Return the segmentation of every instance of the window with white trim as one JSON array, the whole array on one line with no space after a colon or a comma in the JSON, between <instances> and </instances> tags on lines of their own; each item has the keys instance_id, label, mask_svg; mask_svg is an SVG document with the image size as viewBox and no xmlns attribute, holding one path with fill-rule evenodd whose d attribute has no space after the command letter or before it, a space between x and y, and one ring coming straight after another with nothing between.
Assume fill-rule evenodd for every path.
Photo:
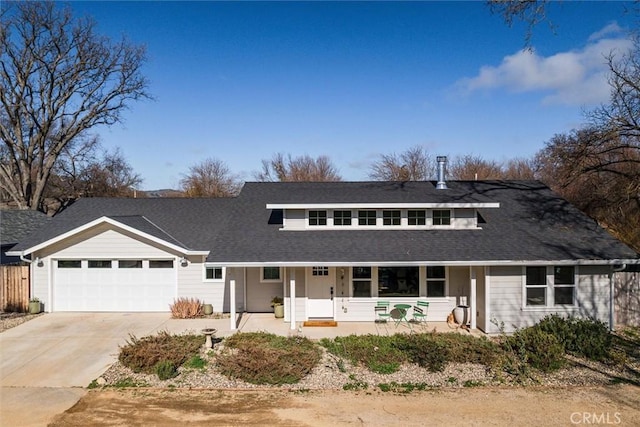
<instances>
[{"instance_id":1,"label":"window with white trim","mask_svg":"<svg viewBox=\"0 0 640 427\"><path fill-rule=\"evenodd\" d=\"M546 267L542 266L535 266L533 267L526 267L526 280L525 285L526 299L525 306L546 306L546 295L548 286L547 283L547 276Z\"/></svg>"},{"instance_id":2,"label":"window with white trim","mask_svg":"<svg viewBox=\"0 0 640 427\"><path fill-rule=\"evenodd\" d=\"M371 297L372 267L352 267L352 291L353 297Z\"/></svg>"},{"instance_id":3,"label":"window with white trim","mask_svg":"<svg viewBox=\"0 0 640 427\"><path fill-rule=\"evenodd\" d=\"M401 211L399 210L384 210L383 213L383 225L388 226L397 226L401 225Z\"/></svg>"},{"instance_id":4,"label":"window with white trim","mask_svg":"<svg viewBox=\"0 0 640 427\"><path fill-rule=\"evenodd\" d=\"M262 272L261 281L264 282L280 282L281 280L281 268L279 267L264 267L262 268Z\"/></svg>"},{"instance_id":5,"label":"window with white trim","mask_svg":"<svg viewBox=\"0 0 640 427\"><path fill-rule=\"evenodd\" d=\"M328 276L329 274L329 268L327 267L312 267L312 276Z\"/></svg>"},{"instance_id":6,"label":"window with white trim","mask_svg":"<svg viewBox=\"0 0 640 427\"><path fill-rule=\"evenodd\" d=\"M82 263L81 260L58 260L57 263L58 268L81 268Z\"/></svg>"},{"instance_id":7,"label":"window with white trim","mask_svg":"<svg viewBox=\"0 0 640 427\"><path fill-rule=\"evenodd\" d=\"M205 280L210 281L219 281L223 280L223 268L219 266L205 266Z\"/></svg>"},{"instance_id":8,"label":"window with white trim","mask_svg":"<svg viewBox=\"0 0 640 427\"><path fill-rule=\"evenodd\" d=\"M88 268L103 269L108 269L112 268L112 261L110 260L88 260Z\"/></svg>"},{"instance_id":9,"label":"window with white trim","mask_svg":"<svg viewBox=\"0 0 640 427\"><path fill-rule=\"evenodd\" d=\"M443 266L427 266L427 297L446 297L446 268Z\"/></svg>"},{"instance_id":10,"label":"window with white trim","mask_svg":"<svg viewBox=\"0 0 640 427\"><path fill-rule=\"evenodd\" d=\"M154 269L169 269L174 268L174 261L172 260L150 260L149 263L149 268Z\"/></svg>"},{"instance_id":11,"label":"window with white trim","mask_svg":"<svg viewBox=\"0 0 640 427\"><path fill-rule=\"evenodd\" d=\"M323 210L313 210L309 211L309 225L312 226L326 226L327 224L327 211Z\"/></svg>"},{"instance_id":12,"label":"window with white trim","mask_svg":"<svg viewBox=\"0 0 640 427\"><path fill-rule=\"evenodd\" d=\"M444 225L450 225L451 223L451 211L447 209L443 209L445 210L433 210L432 213L433 226Z\"/></svg>"},{"instance_id":13,"label":"window with white trim","mask_svg":"<svg viewBox=\"0 0 640 427\"><path fill-rule=\"evenodd\" d=\"M334 225L337 226L350 226L352 223L352 214L350 210L334 210L333 215L334 221Z\"/></svg>"},{"instance_id":14,"label":"window with white trim","mask_svg":"<svg viewBox=\"0 0 640 427\"><path fill-rule=\"evenodd\" d=\"M424 210L408 210L408 225L422 225L422 226L426 225L426 211Z\"/></svg>"},{"instance_id":15,"label":"window with white trim","mask_svg":"<svg viewBox=\"0 0 640 427\"><path fill-rule=\"evenodd\" d=\"M361 226L375 226L376 224L376 211L374 210L359 210L358 213L358 225Z\"/></svg>"},{"instance_id":16,"label":"window with white trim","mask_svg":"<svg viewBox=\"0 0 640 427\"><path fill-rule=\"evenodd\" d=\"M575 267L571 266L554 266L554 305L575 305Z\"/></svg>"}]
</instances>

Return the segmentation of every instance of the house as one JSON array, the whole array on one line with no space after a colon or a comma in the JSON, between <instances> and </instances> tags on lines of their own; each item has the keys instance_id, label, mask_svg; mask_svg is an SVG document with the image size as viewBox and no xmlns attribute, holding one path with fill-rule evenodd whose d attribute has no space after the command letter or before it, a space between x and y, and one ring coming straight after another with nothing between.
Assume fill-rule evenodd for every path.
<instances>
[{"instance_id":1,"label":"house","mask_svg":"<svg viewBox=\"0 0 640 427\"><path fill-rule=\"evenodd\" d=\"M167 311L175 297L195 297L213 305L215 311L231 313L233 327L237 312L268 312L273 296L284 297L286 322L295 330L296 322L317 318L341 321L373 321L375 302L381 299L414 305L418 299L429 301L428 321L443 321L460 302L470 305L471 326L494 334L502 321L507 331L532 324L549 313L593 317L608 322L612 319L612 272L625 265L640 264L640 256L538 181L444 181L443 171L438 182L272 182L246 183L238 197L230 199L81 199L17 246L12 253L32 259L32 293L44 302L46 311Z\"/></svg>"},{"instance_id":2,"label":"house","mask_svg":"<svg viewBox=\"0 0 640 427\"><path fill-rule=\"evenodd\" d=\"M15 264L23 263L18 256L9 256L5 253L9 251L32 232L40 227L50 219L47 215L41 212L32 210L8 210L2 209L0 212L0 265Z\"/></svg>"}]
</instances>

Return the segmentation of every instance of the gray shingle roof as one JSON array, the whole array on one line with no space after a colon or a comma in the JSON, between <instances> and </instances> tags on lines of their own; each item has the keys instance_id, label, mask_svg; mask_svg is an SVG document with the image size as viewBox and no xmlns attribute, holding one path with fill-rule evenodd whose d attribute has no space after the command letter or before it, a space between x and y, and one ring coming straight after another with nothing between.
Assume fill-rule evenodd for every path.
<instances>
[{"instance_id":1,"label":"gray shingle roof","mask_svg":"<svg viewBox=\"0 0 640 427\"><path fill-rule=\"evenodd\" d=\"M296 183L246 183L239 197L232 220L218 238L218 244L225 250L211 254L210 259L221 262L306 262L320 264L324 262L393 262L518 261L601 260L638 258L638 254L617 240L593 221L538 181L449 181L449 190L435 190L435 182L388 183L382 182ZM501 207L478 210L485 222L480 230L391 230L281 231L281 224L268 224L270 213L265 209L266 203L308 203L315 202L334 203L355 201L363 203L416 202L499 202Z\"/></svg>"},{"instance_id":2,"label":"gray shingle roof","mask_svg":"<svg viewBox=\"0 0 640 427\"><path fill-rule=\"evenodd\" d=\"M0 210L0 240L2 245L8 245L15 244L25 238L35 230L39 228L44 224L48 222L50 218L45 214L41 212L32 210Z\"/></svg>"},{"instance_id":3,"label":"gray shingle roof","mask_svg":"<svg viewBox=\"0 0 640 427\"><path fill-rule=\"evenodd\" d=\"M17 249L24 250L102 216L108 216L140 230L192 250L210 250L209 261L222 263L280 263L295 262L319 265L323 263L430 262L601 260L638 259L638 254L614 238L597 224L538 181L448 181L449 190L435 190L435 182L388 183L379 182L295 183L246 183L240 195L233 199L81 199L53 220L50 225L20 244ZM269 212L266 204L307 203L423 203L499 203L501 207L478 210L484 222L479 230L379 230L283 231L277 212Z\"/></svg>"}]
</instances>

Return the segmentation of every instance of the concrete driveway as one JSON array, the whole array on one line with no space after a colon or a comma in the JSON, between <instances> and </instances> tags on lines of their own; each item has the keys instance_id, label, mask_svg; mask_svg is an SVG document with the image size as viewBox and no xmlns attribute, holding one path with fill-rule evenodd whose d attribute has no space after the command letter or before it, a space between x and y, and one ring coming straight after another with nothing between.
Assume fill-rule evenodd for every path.
<instances>
[{"instance_id":1,"label":"concrete driveway","mask_svg":"<svg viewBox=\"0 0 640 427\"><path fill-rule=\"evenodd\" d=\"M46 425L53 416L73 406L86 392L86 386L100 375L117 360L118 348L131 334L141 337L168 328L170 313L51 313L36 318L0 334L0 426Z\"/></svg>"}]
</instances>

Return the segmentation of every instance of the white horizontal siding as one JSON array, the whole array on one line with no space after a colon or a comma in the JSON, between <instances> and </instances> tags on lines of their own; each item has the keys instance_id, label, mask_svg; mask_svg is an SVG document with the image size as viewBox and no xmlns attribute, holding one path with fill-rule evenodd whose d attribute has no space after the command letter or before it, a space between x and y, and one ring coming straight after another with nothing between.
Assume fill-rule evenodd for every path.
<instances>
[{"instance_id":1,"label":"white horizontal siding","mask_svg":"<svg viewBox=\"0 0 640 427\"><path fill-rule=\"evenodd\" d=\"M285 228L288 230L304 230L306 227L306 219L304 210L285 210L286 223Z\"/></svg>"},{"instance_id":2,"label":"white horizontal siding","mask_svg":"<svg viewBox=\"0 0 640 427\"><path fill-rule=\"evenodd\" d=\"M563 316L573 315L583 317L592 317L608 323L609 305L609 287L608 276L609 266L579 266L576 290L576 307L549 307L530 309L524 308L522 296L523 288L523 267L490 267L490 320L503 324L505 332L512 332L517 329L533 325L549 314L557 314ZM497 333L501 330L494 322L488 325L489 333Z\"/></svg>"},{"instance_id":3,"label":"white horizontal siding","mask_svg":"<svg viewBox=\"0 0 640 427\"><path fill-rule=\"evenodd\" d=\"M76 258L81 259L116 258L163 258L172 257L177 254L168 252L149 241L142 241L139 236L129 234L125 232L113 229L110 225L103 224L48 247L42 254L51 255L57 258Z\"/></svg>"},{"instance_id":4,"label":"white horizontal siding","mask_svg":"<svg viewBox=\"0 0 640 427\"><path fill-rule=\"evenodd\" d=\"M50 258L41 258L43 262L43 267L38 267L35 262L31 264L31 296L39 298L44 307L45 312L51 312L51 305L49 289L49 281L51 265Z\"/></svg>"},{"instance_id":5,"label":"white horizontal siding","mask_svg":"<svg viewBox=\"0 0 640 427\"><path fill-rule=\"evenodd\" d=\"M475 209L453 209L452 212L452 227L456 229L463 229L476 228L477 224L477 220L476 213Z\"/></svg>"},{"instance_id":6,"label":"white horizontal siding","mask_svg":"<svg viewBox=\"0 0 640 427\"><path fill-rule=\"evenodd\" d=\"M191 257L188 266L184 267L178 264L178 297L191 298L197 298L204 303L208 304L212 304L214 312L220 313L223 312L224 297L226 284L222 281L204 281L204 265L202 261Z\"/></svg>"}]
</instances>

